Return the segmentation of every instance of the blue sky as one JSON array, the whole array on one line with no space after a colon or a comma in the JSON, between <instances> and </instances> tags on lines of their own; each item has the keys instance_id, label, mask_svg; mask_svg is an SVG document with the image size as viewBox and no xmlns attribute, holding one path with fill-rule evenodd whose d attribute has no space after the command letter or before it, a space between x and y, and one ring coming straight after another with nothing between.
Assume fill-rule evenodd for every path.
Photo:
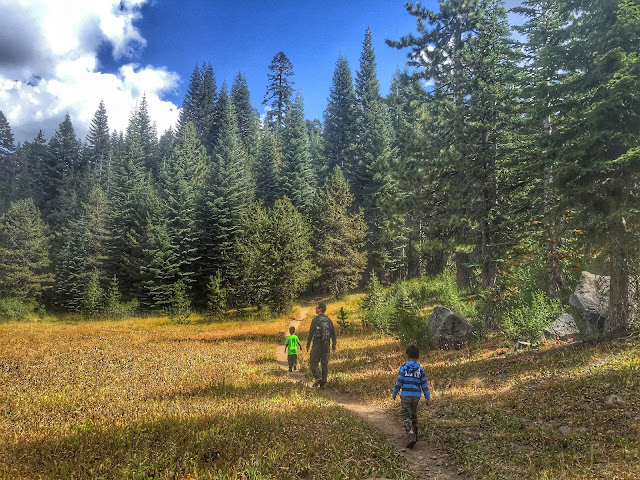
<instances>
[{"instance_id":1,"label":"blue sky","mask_svg":"<svg viewBox=\"0 0 640 480\"><path fill-rule=\"evenodd\" d=\"M385 38L396 39L414 29L415 21L406 11L402 0L299 1L287 0L275 0L244 2L158 0L142 7L142 19L136 23L147 44L140 56L140 63L166 66L180 74L181 80L180 88L169 96L175 102L181 104L194 65L206 61L212 64L219 88L224 80L230 85L238 71L246 75L254 106L262 112L261 102L266 90L268 66L276 52L283 51L290 59L294 67L294 87L300 89L304 97L307 118L322 118L336 61L341 51L348 59L355 75L366 28L371 27L378 64L379 77L385 93L396 67L404 67L406 53L388 47L384 42Z\"/></svg>"}]
</instances>

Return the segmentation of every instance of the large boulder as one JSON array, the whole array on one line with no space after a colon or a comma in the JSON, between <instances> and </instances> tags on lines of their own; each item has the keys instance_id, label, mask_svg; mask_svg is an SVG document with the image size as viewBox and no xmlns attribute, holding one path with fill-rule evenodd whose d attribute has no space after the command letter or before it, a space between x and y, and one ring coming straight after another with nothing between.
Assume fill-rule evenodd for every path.
<instances>
[{"instance_id":1,"label":"large boulder","mask_svg":"<svg viewBox=\"0 0 640 480\"><path fill-rule=\"evenodd\" d=\"M588 272L582 272L581 278L574 292L569 299L569 303L576 308L582 317L586 320L589 331L594 332L602 332L608 312L609 290L610 277L594 275Z\"/></svg>"},{"instance_id":2,"label":"large boulder","mask_svg":"<svg viewBox=\"0 0 640 480\"><path fill-rule=\"evenodd\" d=\"M551 326L547 327L544 331L544 335L547 340L562 340L564 341L573 340L580 337L580 332L572 315L567 313L564 313L555 320Z\"/></svg>"},{"instance_id":3,"label":"large boulder","mask_svg":"<svg viewBox=\"0 0 640 480\"><path fill-rule=\"evenodd\" d=\"M428 325L436 341L437 345L441 348L458 348L463 344L467 342L472 329L472 326L466 318L441 305L437 305L428 320Z\"/></svg>"}]
</instances>

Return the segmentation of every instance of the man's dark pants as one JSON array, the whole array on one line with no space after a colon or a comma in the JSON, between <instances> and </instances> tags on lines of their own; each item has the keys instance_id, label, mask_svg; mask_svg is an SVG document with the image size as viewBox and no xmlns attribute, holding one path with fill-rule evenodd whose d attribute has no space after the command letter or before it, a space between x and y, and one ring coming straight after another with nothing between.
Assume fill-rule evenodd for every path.
<instances>
[{"instance_id":1,"label":"man's dark pants","mask_svg":"<svg viewBox=\"0 0 640 480\"><path fill-rule=\"evenodd\" d=\"M312 374L316 380L322 380L323 385L327 383L328 368L330 349L330 344L321 344L315 341L312 346L309 358L309 363ZM318 367L319 362L322 369L321 373Z\"/></svg>"}]
</instances>

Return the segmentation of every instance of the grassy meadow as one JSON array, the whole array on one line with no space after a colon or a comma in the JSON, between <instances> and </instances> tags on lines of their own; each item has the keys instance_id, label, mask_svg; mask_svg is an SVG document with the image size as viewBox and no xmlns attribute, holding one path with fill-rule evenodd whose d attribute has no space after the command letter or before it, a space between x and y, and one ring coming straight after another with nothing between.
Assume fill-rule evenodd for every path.
<instances>
[{"instance_id":1,"label":"grassy meadow","mask_svg":"<svg viewBox=\"0 0 640 480\"><path fill-rule=\"evenodd\" d=\"M459 465L483 479L640 479L640 339L636 337L599 343L547 344L536 350L513 352L513 344L498 335L459 351L434 351L422 353L420 362L426 370L433 401L430 407L420 406L421 435L450 453ZM364 334L355 314L351 320L352 331L339 336L339 350L330 366L330 380L336 388L361 397L365 402L378 403L399 416L399 405L390 400L395 374L404 360L403 352L397 342L384 336ZM356 312L355 297L347 298L345 309ZM330 304L329 316L335 318L341 304Z\"/></svg>"},{"instance_id":2,"label":"grassy meadow","mask_svg":"<svg viewBox=\"0 0 640 480\"><path fill-rule=\"evenodd\" d=\"M182 479L352 478L379 476L391 478L413 478L402 470L400 459L373 429L346 411L318 396L317 392L288 381L274 360L275 347L287 324L287 318L264 322L199 323L177 326L160 317L112 322L80 322L0 323L0 478L178 478Z\"/></svg>"},{"instance_id":3,"label":"grassy meadow","mask_svg":"<svg viewBox=\"0 0 640 480\"><path fill-rule=\"evenodd\" d=\"M0 323L0 478L136 478L224 479L369 478L413 479L391 447L368 425L311 389L290 382L273 357L290 317L266 321L209 323L197 320L189 325L173 325L165 318L144 318L121 321ZM604 343L552 344L516 354L503 338L496 336L463 350L425 352L420 359L427 372L434 402L420 410L422 436L447 451L474 477L492 479L640 479L640 342L637 337ZM351 312L348 332L338 328L338 350L330 362L330 387L384 408L399 419L399 404L389 399L397 370L404 359L403 350L395 339L362 329L356 313L357 296L329 304L328 315L335 320L340 306ZM303 344L313 311L309 308L299 331Z\"/></svg>"}]
</instances>

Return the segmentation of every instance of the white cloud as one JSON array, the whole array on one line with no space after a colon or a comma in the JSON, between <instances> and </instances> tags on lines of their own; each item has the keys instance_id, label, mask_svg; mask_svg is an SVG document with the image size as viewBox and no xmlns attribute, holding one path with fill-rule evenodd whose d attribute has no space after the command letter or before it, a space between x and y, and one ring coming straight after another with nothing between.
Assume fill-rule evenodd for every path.
<instances>
[{"instance_id":1,"label":"white cloud","mask_svg":"<svg viewBox=\"0 0 640 480\"><path fill-rule=\"evenodd\" d=\"M179 80L178 75L164 68L128 63L123 64L116 73L102 73L98 61L98 50L105 42L111 46L115 60L133 59L147 43L133 23L141 17L140 8L147 0L18 0L9 4L8 0L0 0L0 107L10 124L17 141L31 140L40 128L47 137L52 135L66 112L70 113L77 135L83 138L101 99L105 101L111 129L123 130L137 102L146 94L150 114L160 133L176 122L179 110L173 103L161 99L165 93L176 88Z\"/></svg>"}]
</instances>

